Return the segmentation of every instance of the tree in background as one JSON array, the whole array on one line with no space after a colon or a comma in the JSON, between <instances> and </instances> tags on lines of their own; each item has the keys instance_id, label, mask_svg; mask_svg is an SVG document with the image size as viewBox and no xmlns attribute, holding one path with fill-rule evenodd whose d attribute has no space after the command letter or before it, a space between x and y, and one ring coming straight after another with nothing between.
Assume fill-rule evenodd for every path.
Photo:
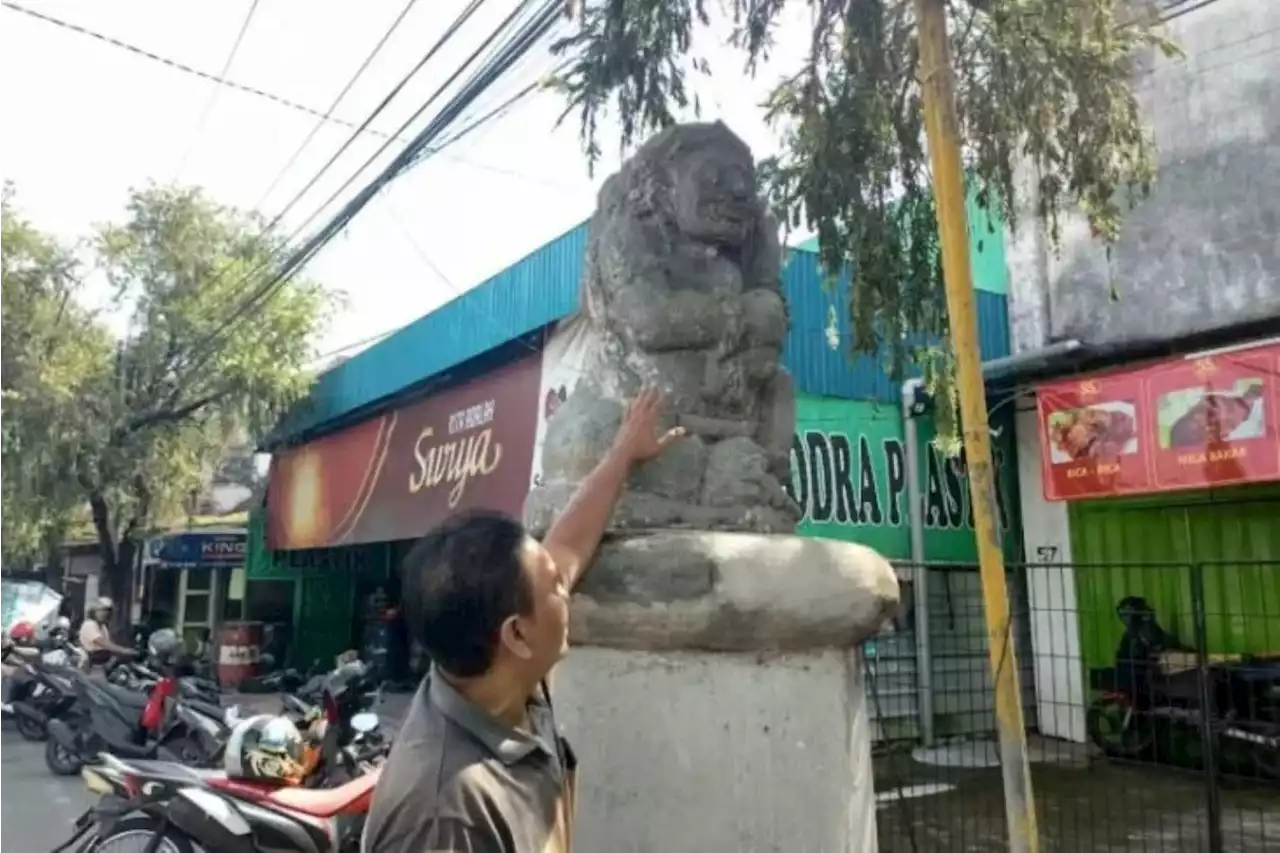
<instances>
[{"instance_id":1,"label":"tree in background","mask_svg":"<svg viewBox=\"0 0 1280 853\"><path fill-rule=\"evenodd\" d=\"M298 278L274 288L269 298L256 299L281 254L281 246L268 237L258 219L215 204L195 189L152 187L131 193L124 222L100 227L85 247L85 267L70 267L68 279L91 268L109 290L105 315L121 325L122 335L107 336L102 318L90 326L94 337L105 336L107 343L94 349L94 364L73 382L59 458L66 460L59 483L69 484L98 544L108 593L119 602L131 601L132 570L144 538L156 522L183 518L191 494L204 484L227 448L247 435L260 435L307 390L310 379L304 368L313 354L310 340L327 311L327 297L318 285ZM14 505L37 505L51 494L47 486L5 495L4 514ZM41 433L36 428L22 436L24 447L40 444ZM5 342L8 347L8 270L6 266ZM128 607L120 606L116 618L128 619ZM25 395L13 407L27 406L32 395Z\"/></svg>"},{"instance_id":2,"label":"tree in background","mask_svg":"<svg viewBox=\"0 0 1280 853\"><path fill-rule=\"evenodd\" d=\"M913 358L922 364L937 401L940 426L955 427L955 396L950 374L947 320L921 100L916 19L913 0L806 0L812 22L808 53L800 67L779 82L765 104L769 121L781 137L781 154L762 163L765 190L786 229L806 226L818 236L820 263L826 271L852 271L848 311L854 352L883 353L896 373ZM1125 205L1148 192L1155 172L1153 147L1133 92L1135 63L1147 51L1177 52L1162 35L1154 3L1142 0L948 0L949 31L959 104L959 133L972 192L981 206L997 211L1012 228L1018 226L1018 211L1033 207L1056 244L1061 212L1078 203L1097 236L1109 244L1117 238ZM579 32L553 47L570 61L559 83L578 116L589 161L599 158L599 122L611 108L620 126L624 146L675 121L676 113L691 106L687 74L713 71L695 52L695 32L712 24L705 0L617 0L585 7ZM749 74L769 55L786 0L731 0L732 44L741 49ZM1015 176L1024 164L1034 177L1032 199ZM920 335L944 341L940 347L914 348Z\"/></svg>"},{"instance_id":3,"label":"tree in background","mask_svg":"<svg viewBox=\"0 0 1280 853\"><path fill-rule=\"evenodd\" d=\"M271 428L282 413L305 393L310 380L304 368L313 353L311 339L326 306L323 290L300 278L282 284L247 312L242 310L274 269L283 247L265 237L261 221L212 203L197 190L155 187L132 194L125 223L100 229L94 244L98 263L112 287L115 303L128 312L127 332L116 353L110 382L95 395L102 417L95 417L97 453L79 471L114 598L125 599L144 525L159 513L173 517L209 475L227 447L245 432L256 436Z\"/></svg>"},{"instance_id":4,"label":"tree in background","mask_svg":"<svg viewBox=\"0 0 1280 853\"><path fill-rule=\"evenodd\" d=\"M77 405L79 391L94 382L111 352L111 338L76 299L81 268L73 252L33 227L14 207L12 186L4 186L1 258L3 294L0 315L3 396L2 511L0 522L5 564L42 561L56 567L58 550L73 525L84 501L75 481Z\"/></svg>"}]
</instances>

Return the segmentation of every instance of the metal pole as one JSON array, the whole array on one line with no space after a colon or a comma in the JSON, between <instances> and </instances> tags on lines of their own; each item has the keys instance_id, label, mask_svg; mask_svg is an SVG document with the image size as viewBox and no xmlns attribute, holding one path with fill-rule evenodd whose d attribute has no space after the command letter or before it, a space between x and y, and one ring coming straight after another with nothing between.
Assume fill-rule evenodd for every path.
<instances>
[{"instance_id":1,"label":"metal pole","mask_svg":"<svg viewBox=\"0 0 1280 853\"><path fill-rule=\"evenodd\" d=\"M931 646L929 573L924 546L924 519L921 483L918 428L913 412L916 393L923 383L917 378L908 380L902 384L902 415L904 420L905 468L907 487L910 551L914 584L915 636L919 713L922 741L925 746L933 746L935 739L935 716Z\"/></svg>"},{"instance_id":2,"label":"metal pole","mask_svg":"<svg viewBox=\"0 0 1280 853\"><path fill-rule=\"evenodd\" d=\"M1014 853L1038 853L1039 843L1027 750L1016 651L1012 630L999 525L985 391L980 358L965 212L965 191L955 99L954 80L946 28L946 0L915 0L925 124L932 172L951 334L956 358L961 417L979 560L1001 757L1010 850Z\"/></svg>"},{"instance_id":3,"label":"metal pole","mask_svg":"<svg viewBox=\"0 0 1280 853\"><path fill-rule=\"evenodd\" d=\"M1213 718L1215 711L1208 664L1208 647L1203 564L1196 563L1190 566L1190 576L1197 663L1197 678L1199 709L1199 731L1203 752L1202 768L1205 784L1209 852L1222 853L1224 846L1222 816L1216 759L1216 744Z\"/></svg>"}]
</instances>

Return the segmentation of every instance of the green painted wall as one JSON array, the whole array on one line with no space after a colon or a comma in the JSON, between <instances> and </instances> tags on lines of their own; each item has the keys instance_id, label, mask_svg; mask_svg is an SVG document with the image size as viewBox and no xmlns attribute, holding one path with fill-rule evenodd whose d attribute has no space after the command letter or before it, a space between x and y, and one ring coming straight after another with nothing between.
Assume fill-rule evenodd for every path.
<instances>
[{"instance_id":1,"label":"green painted wall","mask_svg":"<svg viewBox=\"0 0 1280 853\"><path fill-rule=\"evenodd\" d=\"M872 547L891 559L908 561L910 554L903 418L895 405L802 395L797 398L797 427L793 442L791 495L805 509L800 534L857 542ZM968 490L962 460L947 458L932 446L932 420L920 419L921 486L925 512L925 558L931 561L971 562L977 560ZM998 490L1004 524L1006 553L1012 559L1020 545L1012 424L996 424L993 439L998 468Z\"/></svg>"},{"instance_id":2,"label":"green painted wall","mask_svg":"<svg viewBox=\"0 0 1280 853\"><path fill-rule=\"evenodd\" d=\"M1072 503L1069 507L1082 654L1087 668L1111 666L1123 628L1114 610L1119 600L1130 595L1143 596L1153 605L1162 624L1190 646L1195 640L1189 563L1204 562L1206 628L1210 653L1280 652L1280 484L1201 492Z\"/></svg>"},{"instance_id":3,"label":"green painted wall","mask_svg":"<svg viewBox=\"0 0 1280 853\"><path fill-rule=\"evenodd\" d=\"M971 196L967 204L967 219L970 235L971 270L975 289L1003 295L1007 292L1007 274L1005 264L1005 251L1003 238L1004 224L997 212L983 210ZM816 236L795 245L796 249L813 252L819 250Z\"/></svg>"}]
</instances>

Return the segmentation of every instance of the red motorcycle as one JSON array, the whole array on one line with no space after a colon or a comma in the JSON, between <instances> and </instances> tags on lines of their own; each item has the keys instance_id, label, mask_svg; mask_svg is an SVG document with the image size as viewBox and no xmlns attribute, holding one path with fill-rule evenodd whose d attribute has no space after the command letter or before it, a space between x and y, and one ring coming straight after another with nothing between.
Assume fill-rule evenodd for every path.
<instances>
[{"instance_id":1,"label":"red motorcycle","mask_svg":"<svg viewBox=\"0 0 1280 853\"><path fill-rule=\"evenodd\" d=\"M102 764L83 771L89 788L102 796L100 802L77 819L72 837L52 853L74 850L106 853L143 846L146 851L172 853L255 853L267 849L318 853L355 853L380 770L376 769L335 788L319 789L231 779L222 771L204 770L170 762L126 761L107 755Z\"/></svg>"}]
</instances>

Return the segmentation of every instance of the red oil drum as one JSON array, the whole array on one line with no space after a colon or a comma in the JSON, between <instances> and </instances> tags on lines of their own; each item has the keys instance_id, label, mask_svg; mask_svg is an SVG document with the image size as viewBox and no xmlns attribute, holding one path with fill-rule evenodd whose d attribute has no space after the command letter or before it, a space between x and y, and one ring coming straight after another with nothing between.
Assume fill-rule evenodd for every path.
<instances>
[{"instance_id":1,"label":"red oil drum","mask_svg":"<svg viewBox=\"0 0 1280 853\"><path fill-rule=\"evenodd\" d=\"M234 688L245 680L258 674L263 637L263 624L258 622L233 622L222 625L219 635L218 680L223 688Z\"/></svg>"}]
</instances>

